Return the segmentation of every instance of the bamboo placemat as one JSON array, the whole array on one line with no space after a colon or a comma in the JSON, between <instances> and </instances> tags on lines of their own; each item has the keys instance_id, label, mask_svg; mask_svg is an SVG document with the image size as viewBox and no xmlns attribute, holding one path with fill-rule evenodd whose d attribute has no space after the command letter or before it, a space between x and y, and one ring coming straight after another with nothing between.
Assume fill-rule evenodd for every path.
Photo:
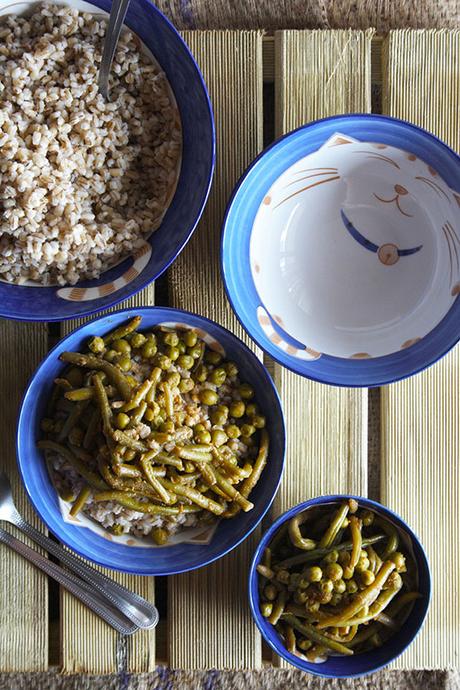
<instances>
[{"instance_id":1,"label":"bamboo placemat","mask_svg":"<svg viewBox=\"0 0 460 690\"><path fill-rule=\"evenodd\" d=\"M458 545L458 528L460 521L460 479L459 462L460 440L460 349L458 345L450 354L426 372L401 383L382 389L382 469L381 498L385 504L402 514L420 536L429 556L433 581L433 599L425 630L397 663L396 668L455 668L458 664L460 640L460 609L457 601L460 588L460 561ZM392 33L384 45L384 112L406 119L433 132L456 150L460 152L460 32L417 32L400 31Z\"/></svg>"},{"instance_id":2,"label":"bamboo placemat","mask_svg":"<svg viewBox=\"0 0 460 690\"><path fill-rule=\"evenodd\" d=\"M199 61L210 89L216 116L218 152L216 175L209 203L196 234L168 274L169 304L207 315L245 337L225 299L218 269L218 248L223 210L236 178L274 133L278 134L317 117L378 106L382 75L377 48L382 46L368 31L278 32L274 38L264 38L260 32L186 32L185 37ZM154 632L141 632L126 643L72 598L62 592L60 607L60 631L55 640L48 626L47 581L3 546L0 570L0 671L43 670L57 662L64 672L117 673L127 690L127 673L151 671L161 661L177 668L259 668L273 660L262 648L260 637L250 618L245 592L247 568L257 534L213 566L188 574L158 581L121 575L117 578L153 601L155 587L163 614L163 627ZM381 391L382 477L382 500L403 514L421 535L433 562L446 577L436 589L429 623L417 642L398 662L398 668L445 668L454 666L459 650L459 616L455 595L458 590L459 556L448 545L459 519L459 477L456 462L459 443L457 428L460 366L458 350L426 374ZM368 439L368 400L367 391L338 390L308 382L276 366L274 372L284 404L289 440L286 473L274 507L274 514L311 495L338 490L366 494L368 449L379 442L376 433ZM458 113L460 98L458 82L459 32L395 32L383 45L385 110L425 125L459 148ZM57 334L54 326L3 323L0 332L2 393L0 411L6 446L6 460L21 510L38 523L26 501L15 472L14 441L16 409L28 377ZM154 304L153 286L131 300L129 305ZM171 672L164 671L164 685L156 674L153 687L174 687ZM203 688L220 681L220 674L202 678ZM77 322L63 325L61 333L68 332ZM378 484L378 472L368 484Z\"/></svg>"}]
</instances>

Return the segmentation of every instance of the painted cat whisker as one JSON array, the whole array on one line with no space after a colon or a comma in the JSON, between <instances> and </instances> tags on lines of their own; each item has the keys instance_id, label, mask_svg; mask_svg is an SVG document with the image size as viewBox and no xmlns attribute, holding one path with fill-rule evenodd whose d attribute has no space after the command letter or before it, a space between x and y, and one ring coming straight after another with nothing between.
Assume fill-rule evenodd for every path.
<instances>
[{"instance_id":1,"label":"painted cat whisker","mask_svg":"<svg viewBox=\"0 0 460 690\"><path fill-rule=\"evenodd\" d=\"M448 201L450 203L452 202L451 201L449 197L443 189L436 183L429 179L422 176L417 176L414 178L423 182L429 186L437 192L440 197L441 193Z\"/></svg>"},{"instance_id":2,"label":"painted cat whisker","mask_svg":"<svg viewBox=\"0 0 460 690\"><path fill-rule=\"evenodd\" d=\"M335 167L324 167L320 168L312 168L299 170L292 174L300 174L306 172L320 171L324 171L337 172L339 168Z\"/></svg>"},{"instance_id":3,"label":"painted cat whisker","mask_svg":"<svg viewBox=\"0 0 460 690\"><path fill-rule=\"evenodd\" d=\"M368 154L368 151L359 150L354 152L355 153L365 153L369 155L365 156L368 158L380 160L387 162L391 164L398 169L400 169L400 167L395 161L390 158L379 153L375 152Z\"/></svg>"},{"instance_id":4,"label":"painted cat whisker","mask_svg":"<svg viewBox=\"0 0 460 690\"><path fill-rule=\"evenodd\" d=\"M316 178L321 176L325 176L333 174L333 172L337 172L335 171L328 171L326 172L321 172L310 175L307 175L291 182L284 186L283 189L285 189L302 181L307 179Z\"/></svg>"},{"instance_id":5,"label":"painted cat whisker","mask_svg":"<svg viewBox=\"0 0 460 690\"><path fill-rule=\"evenodd\" d=\"M399 194L396 198L396 204L398 208L401 213L402 214L407 217L413 217L413 215L406 212L401 208L399 200Z\"/></svg>"},{"instance_id":6,"label":"painted cat whisker","mask_svg":"<svg viewBox=\"0 0 460 690\"><path fill-rule=\"evenodd\" d=\"M457 242L460 244L460 240L454 228L451 224L449 220L448 222L447 220L446 225L450 230L452 235L452 232Z\"/></svg>"},{"instance_id":7,"label":"painted cat whisker","mask_svg":"<svg viewBox=\"0 0 460 690\"><path fill-rule=\"evenodd\" d=\"M456 256L457 272L460 268L459 261L459 257L457 248L454 237L453 236L449 227L448 223L446 223L445 226L447 232L452 242L452 246Z\"/></svg>"},{"instance_id":8,"label":"painted cat whisker","mask_svg":"<svg viewBox=\"0 0 460 690\"><path fill-rule=\"evenodd\" d=\"M339 175L335 176L325 180L321 180L305 187L298 191L291 194L273 207L277 208L284 203L295 196L314 187L336 180L340 179Z\"/></svg>"},{"instance_id":9,"label":"painted cat whisker","mask_svg":"<svg viewBox=\"0 0 460 690\"><path fill-rule=\"evenodd\" d=\"M446 239L449 253L450 263L450 278L449 282L452 283L453 275L453 261L452 250L450 244L449 237L444 226L443 225L442 230Z\"/></svg>"}]
</instances>

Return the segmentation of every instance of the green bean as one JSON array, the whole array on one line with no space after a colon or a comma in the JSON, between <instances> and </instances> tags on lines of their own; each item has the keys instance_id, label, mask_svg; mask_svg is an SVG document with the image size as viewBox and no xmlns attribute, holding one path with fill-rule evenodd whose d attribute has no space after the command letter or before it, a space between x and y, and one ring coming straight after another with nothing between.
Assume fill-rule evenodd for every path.
<instances>
[{"instance_id":1,"label":"green bean","mask_svg":"<svg viewBox=\"0 0 460 690\"><path fill-rule=\"evenodd\" d=\"M263 565L264 565L269 568L271 567L271 554L272 556L271 549L267 546L264 550L263 559Z\"/></svg>"},{"instance_id":2,"label":"green bean","mask_svg":"<svg viewBox=\"0 0 460 690\"><path fill-rule=\"evenodd\" d=\"M170 494L161 483L154 474L153 469L149 461L145 459L145 456L142 456L140 460L140 464L144 475L146 479L153 488L164 502L164 503L169 504L173 502L173 498Z\"/></svg>"},{"instance_id":3,"label":"green bean","mask_svg":"<svg viewBox=\"0 0 460 690\"><path fill-rule=\"evenodd\" d=\"M318 544L319 548L327 548L331 546L341 527L349 511L349 506L346 502L339 507L334 516L328 528Z\"/></svg>"},{"instance_id":4,"label":"green bean","mask_svg":"<svg viewBox=\"0 0 460 690\"><path fill-rule=\"evenodd\" d=\"M306 517L299 514L292 518L289 522L288 527L288 531L292 544L296 547L300 549L310 551L316 547L316 543L312 539L304 538L301 533L300 528L300 524L304 521Z\"/></svg>"},{"instance_id":5,"label":"green bean","mask_svg":"<svg viewBox=\"0 0 460 690\"><path fill-rule=\"evenodd\" d=\"M134 392L134 393L128 402L125 403L121 409L122 412L127 412L138 407L148 394L154 383L151 379L147 379L142 382Z\"/></svg>"},{"instance_id":6,"label":"green bean","mask_svg":"<svg viewBox=\"0 0 460 690\"><path fill-rule=\"evenodd\" d=\"M71 390L72 386L70 382L65 378L55 378L54 381L55 385L67 391Z\"/></svg>"},{"instance_id":7,"label":"green bean","mask_svg":"<svg viewBox=\"0 0 460 690\"><path fill-rule=\"evenodd\" d=\"M353 515L349 518L350 522L350 530L352 541L352 548L350 556L350 560L347 567L352 570L356 567L360 557L362 543L361 522L358 518Z\"/></svg>"},{"instance_id":8,"label":"green bean","mask_svg":"<svg viewBox=\"0 0 460 690\"><path fill-rule=\"evenodd\" d=\"M132 492L116 491L106 491L97 493L93 497L96 502L107 501L113 501L117 502L121 505L135 511L151 514L164 515L177 515L186 512L196 512L196 509L192 506L180 505L182 506L162 506L149 502L144 502L140 501L136 498L137 494Z\"/></svg>"},{"instance_id":9,"label":"green bean","mask_svg":"<svg viewBox=\"0 0 460 690\"><path fill-rule=\"evenodd\" d=\"M393 598L397 595L400 590L400 587L388 589L381 592L375 601L369 608L367 615L358 615L357 617L349 619L342 627L348 626L361 625L367 623L371 620L375 619L386 608Z\"/></svg>"},{"instance_id":10,"label":"green bean","mask_svg":"<svg viewBox=\"0 0 460 690\"><path fill-rule=\"evenodd\" d=\"M81 510L82 510L88 499L91 494L91 490L89 486L85 485L81 490L78 495L69 512L74 518Z\"/></svg>"},{"instance_id":11,"label":"green bean","mask_svg":"<svg viewBox=\"0 0 460 690\"><path fill-rule=\"evenodd\" d=\"M187 498L201 507L217 515L221 515L224 511L224 508L218 503L204 496L200 493L190 487L178 484L174 484L166 479L161 480L163 486L173 493Z\"/></svg>"},{"instance_id":12,"label":"green bean","mask_svg":"<svg viewBox=\"0 0 460 690\"><path fill-rule=\"evenodd\" d=\"M93 378L93 383L102 421L103 430L106 437L110 439L112 432L112 413L105 388L99 376L95 375Z\"/></svg>"},{"instance_id":13,"label":"green bean","mask_svg":"<svg viewBox=\"0 0 460 690\"><path fill-rule=\"evenodd\" d=\"M122 325L106 335L103 339L104 343L106 346L116 340L119 340L124 338L129 334L136 330L139 326L143 318L139 316L136 316L128 322Z\"/></svg>"},{"instance_id":14,"label":"green bean","mask_svg":"<svg viewBox=\"0 0 460 690\"><path fill-rule=\"evenodd\" d=\"M142 441L134 439L128 434L120 430L114 430L112 433L112 437L116 442L141 453L144 453L148 450L146 446Z\"/></svg>"},{"instance_id":15,"label":"green bean","mask_svg":"<svg viewBox=\"0 0 460 690\"><path fill-rule=\"evenodd\" d=\"M72 389L67 391L64 395L65 398L73 402L83 401L84 400L90 400L94 399L95 395L95 391L94 386L85 386L87 387ZM113 397L115 390L112 386L106 386L106 392L108 397Z\"/></svg>"},{"instance_id":16,"label":"green bean","mask_svg":"<svg viewBox=\"0 0 460 690\"><path fill-rule=\"evenodd\" d=\"M243 509L244 513L250 511L255 505L249 501L224 478L216 468L212 467L210 469L214 476L217 484L222 491L233 501L239 505Z\"/></svg>"},{"instance_id":17,"label":"green bean","mask_svg":"<svg viewBox=\"0 0 460 690\"><path fill-rule=\"evenodd\" d=\"M376 522L380 525L380 527L384 530L388 536L388 540L384 550L381 556L383 561L387 560L391 554L398 550L399 543L399 536L397 531L394 527L383 520L377 518Z\"/></svg>"},{"instance_id":18,"label":"green bean","mask_svg":"<svg viewBox=\"0 0 460 690\"><path fill-rule=\"evenodd\" d=\"M395 568L395 564L390 561L385 561L375 580L370 586L363 590L343 609L339 613L335 613L326 618L318 624L319 629L332 626L337 627L348 624L346 623L365 606L369 606L374 602L388 577Z\"/></svg>"},{"instance_id":19,"label":"green bean","mask_svg":"<svg viewBox=\"0 0 460 690\"><path fill-rule=\"evenodd\" d=\"M171 388L168 384L164 383L163 387L165 399L165 410L168 417L172 419L174 412L174 401L172 392Z\"/></svg>"},{"instance_id":20,"label":"green bean","mask_svg":"<svg viewBox=\"0 0 460 690\"><path fill-rule=\"evenodd\" d=\"M89 484L97 489L102 490L107 489L107 484L96 473L92 471L69 449L63 445L50 440L40 440L37 444L39 449L51 451L58 455L71 464L78 474L84 478Z\"/></svg>"},{"instance_id":21,"label":"green bean","mask_svg":"<svg viewBox=\"0 0 460 690\"><path fill-rule=\"evenodd\" d=\"M144 460L153 461L158 464L167 465L173 466L179 470L183 470L183 464L181 460L177 458L161 452L157 450L149 450L141 456L141 460L144 459Z\"/></svg>"},{"instance_id":22,"label":"green bean","mask_svg":"<svg viewBox=\"0 0 460 690\"><path fill-rule=\"evenodd\" d=\"M62 428L57 437L58 442L62 442L68 437L71 430L75 427L87 405L87 401L83 401L74 405L72 410L68 416Z\"/></svg>"},{"instance_id":23,"label":"green bean","mask_svg":"<svg viewBox=\"0 0 460 690\"><path fill-rule=\"evenodd\" d=\"M406 592L399 597L397 601L394 601L392 605L388 608L387 614L393 618L396 616L403 607L410 603L413 603L416 599L421 598L422 595L419 592L411 591L410 592Z\"/></svg>"},{"instance_id":24,"label":"green bean","mask_svg":"<svg viewBox=\"0 0 460 690\"><path fill-rule=\"evenodd\" d=\"M144 416L145 412L147 408L147 404L145 401L140 403L140 405L133 411L131 415L130 426L132 428L137 426L142 420Z\"/></svg>"},{"instance_id":25,"label":"green bean","mask_svg":"<svg viewBox=\"0 0 460 690\"><path fill-rule=\"evenodd\" d=\"M322 646L329 650L331 650L347 656L353 655L353 651L346 646L338 642L333 640L322 634L314 627L307 623L302 623L295 615L288 613L283 616L283 621L291 625L295 629L313 642Z\"/></svg>"},{"instance_id":26,"label":"green bean","mask_svg":"<svg viewBox=\"0 0 460 690\"><path fill-rule=\"evenodd\" d=\"M84 354L73 352L63 352L60 356L61 360L86 368L103 371L111 382L118 390L124 400L129 400L131 393L131 387L126 378L118 367L107 361L90 354Z\"/></svg>"},{"instance_id":27,"label":"green bean","mask_svg":"<svg viewBox=\"0 0 460 690\"><path fill-rule=\"evenodd\" d=\"M197 444L196 445L184 446L176 446L175 451L179 458L186 460L201 462L209 462L212 460L212 456L211 452L212 448L210 445L204 444L201 445Z\"/></svg>"},{"instance_id":28,"label":"green bean","mask_svg":"<svg viewBox=\"0 0 460 690\"><path fill-rule=\"evenodd\" d=\"M123 477L138 478L142 476L142 472L135 467L123 463L119 463L113 466L113 471L116 476L123 478Z\"/></svg>"},{"instance_id":29,"label":"green bean","mask_svg":"<svg viewBox=\"0 0 460 690\"><path fill-rule=\"evenodd\" d=\"M351 551L352 547L352 542L344 542L341 544L327 548L320 548L285 559L277 563L277 566L288 567L307 562L311 562L322 559L329 553L335 550L339 551ZM362 540L362 546L365 547L370 544L374 544L382 541L386 536L379 534Z\"/></svg>"},{"instance_id":30,"label":"green bean","mask_svg":"<svg viewBox=\"0 0 460 690\"><path fill-rule=\"evenodd\" d=\"M296 638L293 627L289 625L284 625L284 637L286 649L293 655L296 651Z\"/></svg>"},{"instance_id":31,"label":"green bean","mask_svg":"<svg viewBox=\"0 0 460 690\"><path fill-rule=\"evenodd\" d=\"M276 600L274 603L271 615L267 619L272 625L276 625L280 619L282 614L283 614L287 598L286 590L284 589L280 591Z\"/></svg>"}]
</instances>

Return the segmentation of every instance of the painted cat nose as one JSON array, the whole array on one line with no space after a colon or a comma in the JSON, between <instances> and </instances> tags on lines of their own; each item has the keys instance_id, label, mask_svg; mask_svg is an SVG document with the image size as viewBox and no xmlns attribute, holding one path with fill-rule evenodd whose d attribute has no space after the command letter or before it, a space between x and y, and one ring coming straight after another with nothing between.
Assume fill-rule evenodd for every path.
<instances>
[{"instance_id":1,"label":"painted cat nose","mask_svg":"<svg viewBox=\"0 0 460 690\"><path fill-rule=\"evenodd\" d=\"M395 192L400 195L404 195L408 194L408 190L406 190L403 186L396 184L394 187Z\"/></svg>"}]
</instances>

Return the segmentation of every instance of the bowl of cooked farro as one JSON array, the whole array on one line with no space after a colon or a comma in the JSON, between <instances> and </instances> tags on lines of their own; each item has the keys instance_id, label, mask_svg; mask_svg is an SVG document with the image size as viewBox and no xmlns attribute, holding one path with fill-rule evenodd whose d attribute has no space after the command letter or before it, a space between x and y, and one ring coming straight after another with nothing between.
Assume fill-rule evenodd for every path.
<instances>
[{"instance_id":1,"label":"bowl of cooked farro","mask_svg":"<svg viewBox=\"0 0 460 690\"><path fill-rule=\"evenodd\" d=\"M178 255L195 228L207 199L214 167L215 139L212 110L203 77L187 46L171 24L148 0L132 0L111 70L108 102L98 93L97 82L110 0L68 0L54 4L0 0L0 146L2 151L0 245L0 315L9 318L34 321L62 320L94 313L130 297L159 276Z\"/></svg>"},{"instance_id":2,"label":"bowl of cooked farro","mask_svg":"<svg viewBox=\"0 0 460 690\"><path fill-rule=\"evenodd\" d=\"M252 532L268 510L280 482L284 461L285 435L282 410L274 384L260 360L238 338L214 322L185 311L155 307L109 313L74 330L52 350L34 374L25 393L18 421L17 442L18 462L26 490L40 516L58 538L80 554L108 567L145 575L164 575L186 571L208 564L234 548Z\"/></svg>"}]
</instances>

